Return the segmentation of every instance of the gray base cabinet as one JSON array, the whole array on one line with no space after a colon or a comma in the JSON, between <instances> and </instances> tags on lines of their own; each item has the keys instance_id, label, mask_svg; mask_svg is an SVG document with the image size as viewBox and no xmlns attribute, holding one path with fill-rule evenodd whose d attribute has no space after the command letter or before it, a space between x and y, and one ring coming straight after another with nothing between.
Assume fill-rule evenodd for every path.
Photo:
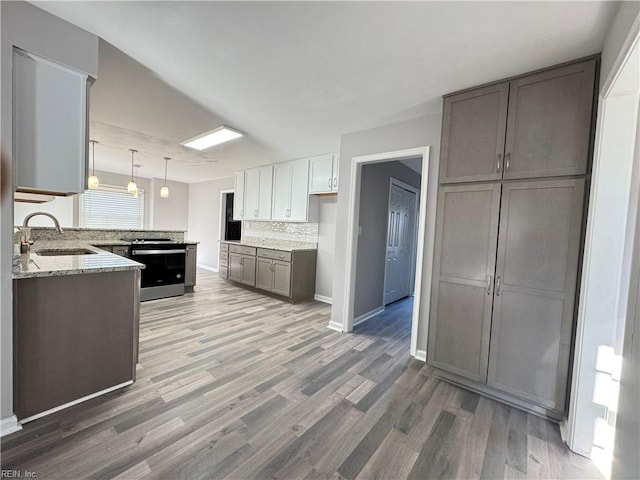
<instances>
[{"instance_id":1,"label":"gray base cabinet","mask_svg":"<svg viewBox=\"0 0 640 480\"><path fill-rule=\"evenodd\" d=\"M259 248L221 242L220 255L220 275L226 279L226 268L222 266L228 251L228 279L249 287L254 287L258 291L265 292L290 301L294 303L313 299L315 294L316 250L297 250L289 251Z\"/></svg>"},{"instance_id":2,"label":"gray base cabinet","mask_svg":"<svg viewBox=\"0 0 640 480\"><path fill-rule=\"evenodd\" d=\"M186 246L185 271L185 288L188 288L192 290L196 283L197 257L197 245L193 244Z\"/></svg>"},{"instance_id":3,"label":"gray base cabinet","mask_svg":"<svg viewBox=\"0 0 640 480\"><path fill-rule=\"evenodd\" d=\"M582 249L582 231L584 223L585 181L589 172L594 111L593 104L598 58L591 58L445 97L433 276L427 359L442 377L503 401L559 420L566 412L579 265Z\"/></svg>"},{"instance_id":4,"label":"gray base cabinet","mask_svg":"<svg viewBox=\"0 0 640 480\"><path fill-rule=\"evenodd\" d=\"M219 252L218 273L221 278L228 279L229 254L229 244L227 243L221 242Z\"/></svg>"}]
</instances>

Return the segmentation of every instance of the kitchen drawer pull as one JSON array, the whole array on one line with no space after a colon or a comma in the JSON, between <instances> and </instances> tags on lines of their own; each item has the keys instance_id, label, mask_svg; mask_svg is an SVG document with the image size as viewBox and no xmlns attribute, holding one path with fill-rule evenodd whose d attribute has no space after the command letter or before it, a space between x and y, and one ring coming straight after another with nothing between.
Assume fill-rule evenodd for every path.
<instances>
[{"instance_id":1,"label":"kitchen drawer pull","mask_svg":"<svg viewBox=\"0 0 640 480\"><path fill-rule=\"evenodd\" d=\"M496 173L500 173L501 168L502 154L500 153L498 153L497 158L497 162Z\"/></svg>"},{"instance_id":2,"label":"kitchen drawer pull","mask_svg":"<svg viewBox=\"0 0 640 480\"><path fill-rule=\"evenodd\" d=\"M330 177L328 180L328 187L331 188L332 184L332 180Z\"/></svg>"},{"instance_id":3,"label":"kitchen drawer pull","mask_svg":"<svg viewBox=\"0 0 640 480\"><path fill-rule=\"evenodd\" d=\"M497 276L496 281L496 288L495 293L496 291L496 296L500 296L501 281L501 277L499 276Z\"/></svg>"},{"instance_id":4,"label":"kitchen drawer pull","mask_svg":"<svg viewBox=\"0 0 640 480\"><path fill-rule=\"evenodd\" d=\"M505 173L507 173L509 172L510 164L511 153L510 152L506 154L505 160Z\"/></svg>"},{"instance_id":5,"label":"kitchen drawer pull","mask_svg":"<svg viewBox=\"0 0 640 480\"><path fill-rule=\"evenodd\" d=\"M337 188L337 177L334 177L333 182L333 187L336 188Z\"/></svg>"},{"instance_id":6,"label":"kitchen drawer pull","mask_svg":"<svg viewBox=\"0 0 640 480\"><path fill-rule=\"evenodd\" d=\"M186 253L186 249L174 249L170 250L136 250L132 251L132 255L139 256L147 255L170 254L182 254Z\"/></svg>"},{"instance_id":7,"label":"kitchen drawer pull","mask_svg":"<svg viewBox=\"0 0 640 480\"><path fill-rule=\"evenodd\" d=\"M490 295L491 293L492 281L492 277L493 276L489 275L487 289L487 295Z\"/></svg>"}]
</instances>

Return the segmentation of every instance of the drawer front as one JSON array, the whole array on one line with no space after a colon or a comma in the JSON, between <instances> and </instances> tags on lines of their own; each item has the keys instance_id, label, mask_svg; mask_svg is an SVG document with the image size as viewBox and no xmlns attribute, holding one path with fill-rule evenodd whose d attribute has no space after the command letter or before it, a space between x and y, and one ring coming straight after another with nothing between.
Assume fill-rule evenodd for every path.
<instances>
[{"instance_id":1,"label":"drawer front","mask_svg":"<svg viewBox=\"0 0 640 480\"><path fill-rule=\"evenodd\" d=\"M256 255L256 248L254 247L250 247L239 245L229 245L229 251L233 253L236 253L245 255L254 256Z\"/></svg>"},{"instance_id":2,"label":"drawer front","mask_svg":"<svg viewBox=\"0 0 640 480\"><path fill-rule=\"evenodd\" d=\"M228 258L226 257L224 258L220 258L219 263L219 267L228 267Z\"/></svg>"},{"instance_id":3,"label":"drawer front","mask_svg":"<svg viewBox=\"0 0 640 480\"><path fill-rule=\"evenodd\" d=\"M220 277L226 279L228 278L228 269L229 268L220 266L219 268L219 272L218 272Z\"/></svg>"},{"instance_id":4,"label":"drawer front","mask_svg":"<svg viewBox=\"0 0 640 480\"><path fill-rule=\"evenodd\" d=\"M229 250L229 244L227 243L220 243L220 252L228 252Z\"/></svg>"},{"instance_id":5,"label":"drawer front","mask_svg":"<svg viewBox=\"0 0 640 480\"><path fill-rule=\"evenodd\" d=\"M291 252L286 252L286 251L258 248L257 256L260 258L266 258L270 259L283 261L290 262L292 257Z\"/></svg>"}]
</instances>

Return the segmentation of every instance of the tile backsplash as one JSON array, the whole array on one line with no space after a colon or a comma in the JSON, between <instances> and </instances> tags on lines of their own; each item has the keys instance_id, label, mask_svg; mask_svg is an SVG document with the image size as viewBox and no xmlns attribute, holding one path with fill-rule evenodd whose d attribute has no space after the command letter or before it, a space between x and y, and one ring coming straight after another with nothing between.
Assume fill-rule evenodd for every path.
<instances>
[{"instance_id":1,"label":"tile backsplash","mask_svg":"<svg viewBox=\"0 0 640 480\"><path fill-rule=\"evenodd\" d=\"M308 244L315 244L317 247L318 239L318 223L269 222L244 221L242 228L242 241L247 242L251 240L261 239L266 240L274 240L290 242L298 242Z\"/></svg>"}]
</instances>

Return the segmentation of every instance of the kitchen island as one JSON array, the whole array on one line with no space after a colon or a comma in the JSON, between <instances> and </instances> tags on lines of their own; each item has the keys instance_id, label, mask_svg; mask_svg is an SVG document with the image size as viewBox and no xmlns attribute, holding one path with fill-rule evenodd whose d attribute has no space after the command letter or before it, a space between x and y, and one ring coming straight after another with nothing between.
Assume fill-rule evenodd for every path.
<instances>
[{"instance_id":1,"label":"kitchen island","mask_svg":"<svg viewBox=\"0 0 640 480\"><path fill-rule=\"evenodd\" d=\"M144 266L135 261L107 252L83 242L70 242L58 243L36 242L30 253L15 256L14 264L14 410L21 422L29 421L111 391L134 383L138 351L140 269Z\"/></svg>"}]
</instances>

